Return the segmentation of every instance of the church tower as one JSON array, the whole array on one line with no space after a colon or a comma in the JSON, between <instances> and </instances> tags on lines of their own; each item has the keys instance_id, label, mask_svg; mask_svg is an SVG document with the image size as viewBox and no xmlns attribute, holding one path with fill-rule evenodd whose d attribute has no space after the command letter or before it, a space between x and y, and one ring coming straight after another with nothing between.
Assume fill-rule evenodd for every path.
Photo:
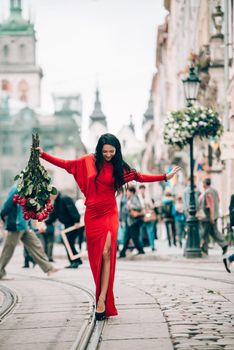
<instances>
[{"instance_id":1,"label":"church tower","mask_svg":"<svg viewBox=\"0 0 234 350\"><path fill-rule=\"evenodd\" d=\"M99 138L102 134L107 133L107 123L106 118L103 112L102 111L101 103L99 97L99 91L97 88L96 93L96 98L95 103L94 110L90 117L89 126L89 150L93 152L95 149L95 147Z\"/></svg>"},{"instance_id":2,"label":"church tower","mask_svg":"<svg viewBox=\"0 0 234 350\"><path fill-rule=\"evenodd\" d=\"M148 106L143 118L142 127L143 125L143 130L147 129L153 124L154 120L154 107L153 103L152 90L150 93L150 98L148 102Z\"/></svg>"},{"instance_id":3,"label":"church tower","mask_svg":"<svg viewBox=\"0 0 234 350\"><path fill-rule=\"evenodd\" d=\"M10 0L10 12L9 17L0 24L0 89L13 98L20 100L28 104L30 107L35 108L40 106L40 89L42 74L41 68L36 65L36 41L34 25L29 20L25 20L22 16L21 0Z\"/></svg>"}]
</instances>

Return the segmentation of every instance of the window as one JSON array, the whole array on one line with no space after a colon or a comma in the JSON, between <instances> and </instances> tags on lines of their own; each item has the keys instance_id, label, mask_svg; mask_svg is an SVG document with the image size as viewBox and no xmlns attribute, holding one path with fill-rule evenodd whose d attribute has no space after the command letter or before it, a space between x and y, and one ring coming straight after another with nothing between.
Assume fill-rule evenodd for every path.
<instances>
[{"instance_id":1,"label":"window","mask_svg":"<svg viewBox=\"0 0 234 350\"><path fill-rule=\"evenodd\" d=\"M19 99L24 102L27 102L28 100L28 93L29 87L28 83L24 80L23 80L19 82L18 87L19 95Z\"/></svg>"},{"instance_id":2,"label":"window","mask_svg":"<svg viewBox=\"0 0 234 350\"><path fill-rule=\"evenodd\" d=\"M19 56L20 60L25 60L26 56L26 46L24 44L20 44L19 49Z\"/></svg>"},{"instance_id":3,"label":"window","mask_svg":"<svg viewBox=\"0 0 234 350\"><path fill-rule=\"evenodd\" d=\"M7 60L9 56L9 46L8 45L4 45L3 48L3 57L4 61L8 61Z\"/></svg>"},{"instance_id":4,"label":"window","mask_svg":"<svg viewBox=\"0 0 234 350\"><path fill-rule=\"evenodd\" d=\"M12 86L10 82L6 80L2 80L1 83L1 90L3 91L12 92Z\"/></svg>"}]
</instances>

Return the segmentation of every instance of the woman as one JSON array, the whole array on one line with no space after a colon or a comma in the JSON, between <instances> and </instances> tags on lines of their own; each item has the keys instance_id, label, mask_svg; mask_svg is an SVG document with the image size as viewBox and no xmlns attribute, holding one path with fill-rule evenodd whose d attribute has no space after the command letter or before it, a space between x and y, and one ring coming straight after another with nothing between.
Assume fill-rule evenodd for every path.
<instances>
[{"instance_id":1,"label":"woman","mask_svg":"<svg viewBox=\"0 0 234 350\"><path fill-rule=\"evenodd\" d=\"M73 160L64 160L56 158L43 152L41 148L36 148L40 151L40 156L51 163L62 168L73 175L76 181L86 198L85 205L86 205L85 222L87 245L89 260L96 287L96 320L102 320L107 317L117 315L117 311L114 301L113 287L116 261L116 247L118 227L118 212L116 202L115 193L126 183L133 180L141 182L166 181L174 176L180 168L176 166L171 173L162 175L143 175L130 168L130 166L122 160L121 146L119 141L113 134L104 134L99 138L96 148L95 154L86 155L79 159Z\"/></svg>"}]
</instances>

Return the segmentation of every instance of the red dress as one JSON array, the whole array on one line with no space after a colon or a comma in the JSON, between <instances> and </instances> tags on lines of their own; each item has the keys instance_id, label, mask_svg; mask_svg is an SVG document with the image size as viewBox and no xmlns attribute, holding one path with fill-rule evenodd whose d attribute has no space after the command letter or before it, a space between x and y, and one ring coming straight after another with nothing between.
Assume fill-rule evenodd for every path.
<instances>
[{"instance_id":1,"label":"red dress","mask_svg":"<svg viewBox=\"0 0 234 350\"><path fill-rule=\"evenodd\" d=\"M90 264L96 287L96 302L100 293L100 282L102 259L102 255L108 232L111 234L111 249L110 274L108 290L106 298L106 317L117 315L117 310L115 306L114 299L113 289L115 270L118 226L119 220L115 194L113 172L113 164L105 161L96 182L94 181L96 174L95 158L93 154L88 155L76 160L65 160L56 158L44 152L40 156L51 163L64 169L73 175L76 181L86 198L85 227L86 233L87 247ZM124 179L125 183L130 181L147 182L161 181L165 180L165 175L143 175L133 170L129 173L125 174Z\"/></svg>"}]
</instances>

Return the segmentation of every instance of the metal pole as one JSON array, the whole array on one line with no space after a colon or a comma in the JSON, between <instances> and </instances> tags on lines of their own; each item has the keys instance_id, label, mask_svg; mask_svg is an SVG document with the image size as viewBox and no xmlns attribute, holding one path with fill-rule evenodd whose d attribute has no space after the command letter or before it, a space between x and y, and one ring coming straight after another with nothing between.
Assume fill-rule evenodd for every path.
<instances>
[{"instance_id":1,"label":"metal pole","mask_svg":"<svg viewBox=\"0 0 234 350\"><path fill-rule=\"evenodd\" d=\"M229 117L228 102L227 97L228 93L229 77L229 38L228 17L228 0L224 0L224 129L225 131L229 131L230 125Z\"/></svg>"},{"instance_id":2,"label":"metal pole","mask_svg":"<svg viewBox=\"0 0 234 350\"><path fill-rule=\"evenodd\" d=\"M193 146L193 139L192 137L189 141L190 153L190 191L189 212L189 216L187 220L187 238L185 250L185 256L188 258L193 258L200 257L202 256L200 247L200 243L199 228L198 220L196 216L196 205L194 187L194 169Z\"/></svg>"}]
</instances>

